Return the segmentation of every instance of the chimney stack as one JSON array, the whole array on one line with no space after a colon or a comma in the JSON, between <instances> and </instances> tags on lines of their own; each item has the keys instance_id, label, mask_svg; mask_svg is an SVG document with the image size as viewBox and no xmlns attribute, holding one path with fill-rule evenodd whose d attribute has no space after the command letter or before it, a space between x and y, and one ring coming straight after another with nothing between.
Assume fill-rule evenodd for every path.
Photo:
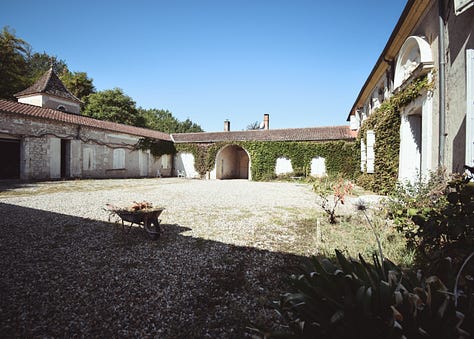
<instances>
[{"instance_id":1,"label":"chimney stack","mask_svg":"<svg viewBox=\"0 0 474 339\"><path fill-rule=\"evenodd\" d=\"M264 124L264 128L262 129L266 130L269 130L269 114L264 114L264 118L263 122Z\"/></svg>"},{"instance_id":2,"label":"chimney stack","mask_svg":"<svg viewBox=\"0 0 474 339\"><path fill-rule=\"evenodd\" d=\"M230 130L230 122L227 118L224 122L224 130L225 132L229 132Z\"/></svg>"}]
</instances>

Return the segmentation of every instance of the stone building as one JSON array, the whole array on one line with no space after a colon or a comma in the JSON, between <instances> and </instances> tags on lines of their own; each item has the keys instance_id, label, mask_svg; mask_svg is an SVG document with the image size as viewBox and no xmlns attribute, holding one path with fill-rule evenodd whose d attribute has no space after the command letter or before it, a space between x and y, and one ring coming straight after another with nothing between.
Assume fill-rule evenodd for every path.
<instances>
[{"instance_id":1,"label":"stone building","mask_svg":"<svg viewBox=\"0 0 474 339\"><path fill-rule=\"evenodd\" d=\"M206 177L212 179L251 179L251 168L252 160L247 150L236 144L240 141L302 141L319 142L343 140L354 141L356 135L348 126L284 129L269 130L269 115L265 114L260 130L246 131L230 131L230 121L225 121L225 132L167 134L153 130L141 128L94 119L80 114L80 101L69 92L51 68L32 86L16 94L19 102L14 102L0 99L0 155L2 159L0 170L0 179L42 180L76 178L113 178L169 176L198 177L193 155L182 151L175 155L166 154L156 158L149 151L139 150L135 147L140 139L145 138L157 141L173 142L177 144L207 144L227 142L218 152L214 168ZM325 158L315 157L311 164L311 174L317 176L326 175ZM280 158L276 164L275 174L289 173L293 170L290 159Z\"/></svg>"},{"instance_id":2,"label":"stone building","mask_svg":"<svg viewBox=\"0 0 474 339\"><path fill-rule=\"evenodd\" d=\"M412 181L440 167L446 167L449 172L462 171L463 164L474 166L474 0L409 0L383 51L362 88L347 118L353 130L358 130L364 120L368 117L385 101L408 86L416 79L425 74L433 83L433 87L425 91L400 112L401 128L400 126L399 179ZM361 145L361 169L369 173L378 172L374 167L374 146L377 142L377 134L369 129Z\"/></svg>"},{"instance_id":3,"label":"stone building","mask_svg":"<svg viewBox=\"0 0 474 339\"><path fill-rule=\"evenodd\" d=\"M139 139L144 137L160 140L171 141L170 135L161 132L99 120L80 115L80 101L67 90L51 68L46 74L30 87L16 94L19 102L0 100L0 153L2 157L2 164L0 168L0 179L11 179L36 180L70 178L107 178L155 176L158 171L164 175L171 175L171 163L167 161L169 157L155 158L147 151L136 150L135 146Z\"/></svg>"},{"instance_id":4,"label":"stone building","mask_svg":"<svg viewBox=\"0 0 474 339\"><path fill-rule=\"evenodd\" d=\"M214 168L206 175L210 179L251 179L251 168L252 160L247 149L234 143L249 141L266 142L276 141L291 142L307 142L320 143L334 141L354 141L357 135L347 126L315 127L305 128L269 129L269 115L265 114L260 130L230 131L230 122L225 120L223 132L208 132L192 133L172 134L173 141L177 144L187 144L206 145L220 143L226 143L217 153ZM188 177L198 177L194 162L194 157L191 153L181 152L174 157L175 169ZM310 166L310 175L317 177L326 175L325 158L316 156L312 160ZM292 173L293 169L290 158L281 157L276 160L275 169L275 175Z\"/></svg>"}]
</instances>

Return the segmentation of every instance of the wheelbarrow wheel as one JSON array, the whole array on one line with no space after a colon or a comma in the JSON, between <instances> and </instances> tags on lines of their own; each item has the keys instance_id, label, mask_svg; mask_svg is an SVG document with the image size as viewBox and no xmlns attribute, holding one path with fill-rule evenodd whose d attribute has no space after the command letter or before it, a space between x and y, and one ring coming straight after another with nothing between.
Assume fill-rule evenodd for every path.
<instances>
[{"instance_id":1,"label":"wheelbarrow wheel","mask_svg":"<svg viewBox=\"0 0 474 339\"><path fill-rule=\"evenodd\" d=\"M148 237L152 240L155 240L159 238L160 234L160 224L159 220L148 220L148 221L144 223L144 228L146 232Z\"/></svg>"}]
</instances>

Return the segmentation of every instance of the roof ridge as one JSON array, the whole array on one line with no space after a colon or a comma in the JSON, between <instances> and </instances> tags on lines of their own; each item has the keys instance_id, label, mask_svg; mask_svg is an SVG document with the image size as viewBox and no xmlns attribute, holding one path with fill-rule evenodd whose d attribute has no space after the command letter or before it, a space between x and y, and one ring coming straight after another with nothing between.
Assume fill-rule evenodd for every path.
<instances>
[{"instance_id":1,"label":"roof ridge","mask_svg":"<svg viewBox=\"0 0 474 339\"><path fill-rule=\"evenodd\" d=\"M48 71L43 74L37 81L27 88L19 92L14 94L15 97L19 97L34 94L46 94L51 95L81 103L81 100L69 91L61 80L54 71L51 66Z\"/></svg>"},{"instance_id":2,"label":"roof ridge","mask_svg":"<svg viewBox=\"0 0 474 339\"><path fill-rule=\"evenodd\" d=\"M120 133L124 133L150 137L165 140L171 140L170 134L163 132L151 129L102 120L91 117L61 111L50 108L35 106L30 104L17 102L9 100L0 99L0 110L5 112L39 117L55 121L65 122L77 125L82 125L111 131L115 131ZM15 110L14 106L21 107L22 111ZM158 134L155 136L150 136L150 134ZM11 107L1 107L7 105ZM141 131L144 133L139 133Z\"/></svg>"},{"instance_id":3,"label":"roof ridge","mask_svg":"<svg viewBox=\"0 0 474 339\"><path fill-rule=\"evenodd\" d=\"M323 126L303 127L283 128L273 129L269 129L265 130L265 129L252 130L230 131L225 131L203 132L187 132L175 133L171 133L172 135L183 134L201 134L222 133L229 133L233 134L237 133L241 133L258 132L256 133L265 132L269 133L273 132L286 131L290 130L294 131L299 130L324 129L335 128L345 128L349 129L349 125L332 125L330 126Z\"/></svg>"}]
</instances>

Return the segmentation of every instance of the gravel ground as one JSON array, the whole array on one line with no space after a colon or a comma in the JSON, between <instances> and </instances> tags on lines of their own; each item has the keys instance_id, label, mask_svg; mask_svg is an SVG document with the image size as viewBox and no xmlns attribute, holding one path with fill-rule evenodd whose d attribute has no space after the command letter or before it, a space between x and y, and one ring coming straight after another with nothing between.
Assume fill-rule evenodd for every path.
<instances>
[{"instance_id":1,"label":"gravel ground","mask_svg":"<svg viewBox=\"0 0 474 339\"><path fill-rule=\"evenodd\" d=\"M268 325L275 322L276 316L267 303L282 291L282 277L287 275L287 268L314 253L312 234L297 227L297 221L314 215L316 209L315 196L309 185L294 183L264 183L241 180L221 181L207 181L170 178L166 179L90 180L41 183L24 185L0 184L0 337L131 337L184 338L244 338L250 333L246 328L251 322ZM143 231L135 227L128 233L124 233L104 209L107 203L122 206L145 200L166 208L162 215L162 235L157 241L148 240Z\"/></svg>"}]
</instances>

